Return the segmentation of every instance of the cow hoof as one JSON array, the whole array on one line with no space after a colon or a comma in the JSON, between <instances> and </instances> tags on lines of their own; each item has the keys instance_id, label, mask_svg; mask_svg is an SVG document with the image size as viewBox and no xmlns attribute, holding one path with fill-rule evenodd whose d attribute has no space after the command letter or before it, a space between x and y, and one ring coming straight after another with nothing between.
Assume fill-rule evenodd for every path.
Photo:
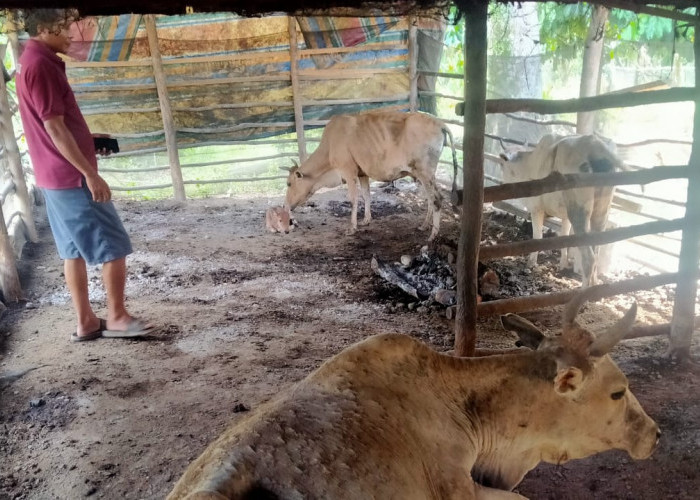
<instances>
[{"instance_id":1,"label":"cow hoof","mask_svg":"<svg viewBox=\"0 0 700 500\"><path fill-rule=\"evenodd\" d=\"M349 236L356 234L357 230L356 228L351 228L346 230L345 234Z\"/></svg>"},{"instance_id":2,"label":"cow hoof","mask_svg":"<svg viewBox=\"0 0 700 500\"><path fill-rule=\"evenodd\" d=\"M371 223L371 218L370 220L363 220L360 222L359 223L360 226L364 226L369 225L370 221Z\"/></svg>"}]
</instances>

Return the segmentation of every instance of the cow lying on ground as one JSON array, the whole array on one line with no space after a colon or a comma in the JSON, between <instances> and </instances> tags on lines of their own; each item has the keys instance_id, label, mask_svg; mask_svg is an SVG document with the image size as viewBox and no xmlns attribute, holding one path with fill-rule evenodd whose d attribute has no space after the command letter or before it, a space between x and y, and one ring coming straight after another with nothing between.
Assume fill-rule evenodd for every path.
<instances>
[{"instance_id":1,"label":"cow lying on ground","mask_svg":"<svg viewBox=\"0 0 700 500\"><path fill-rule=\"evenodd\" d=\"M502 317L505 328L518 332L527 348L512 354L474 358L457 358L435 352L420 342L404 335L387 334L375 336L350 347L329 360L290 391L228 428L186 471L167 499L410 499L515 499L524 497L510 492L539 461L558 464L609 449L626 450L635 460L649 457L656 445L660 431L630 391L625 377L607 354L634 322L636 304L624 317L597 338L576 324L574 318L585 297L568 306L561 336L547 338L532 324L512 314Z\"/></svg>"},{"instance_id":2,"label":"cow lying on ground","mask_svg":"<svg viewBox=\"0 0 700 500\"><path fill-rule=\"evenodd\" d=\"M361 188L365 209L363 225L371 221L369 179L392 181L405 176L410 176L419 181L425 190L428 203L427 216L420 229L432 228L429 240L433 240L439 231L442 197L435 183L435 174L446 136L449 137L453 156L454 172L453 191L456 187L457 161L453 138L449 128L437 118L427 114L378 111L351 115L335 115L326 125L319 146L301 166L291 168L288 179L285 206L290 211L305 201L318 189L319 179L334 169L347 184L352 208L350 229L346 232L353 235L357 229L358 180Z\"/></svg>"},{"instance_id":3,"label":"cow lying on ground","mask_svg":"<svg viewBox=\"0 0 700 500\"><path fill-rule=\"evenodd\" d=\"M500 155L503 160L503 181L509 183L540 179L554 172L565 174L604 172L611 172L622 169L623 164L614 151L614 144L591 135L577 136L569 136L545 135L532 151L513 151ZM572 228L575 234L604 231L614 191L614 187L589 187L553 192L521 200L531 213L533 238L541 239L545 215L560 217L562 221L562 234L567 236ZM580 254L583 286L595 285L597 272L597 250L590 246L579 247ZM567 249L561 251L560 268L568 268L569 261ZM532 252L529 258L529 265L537 265L537 252Z\"/></svg>"}]
</instances>

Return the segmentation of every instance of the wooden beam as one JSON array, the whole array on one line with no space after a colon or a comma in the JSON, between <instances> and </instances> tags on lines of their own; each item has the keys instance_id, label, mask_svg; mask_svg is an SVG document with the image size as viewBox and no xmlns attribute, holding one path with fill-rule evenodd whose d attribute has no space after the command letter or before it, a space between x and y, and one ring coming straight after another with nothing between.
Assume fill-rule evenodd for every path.
<instances>
[{"instance_id":1,"label":"wooden beam","mask_svg":"<svg viewBox=\"0 0 700 500\"><path fill-rule=\"evenodd\" d=\"M635 92L608 94L577 99L559 100L531 99L496 99L487 101L486 113L508 113L518 111L524 111L545 114L555 114L598 110L608 108L619 108L662 103L693 101L694 88L684 87L671 88L673 89L642 92Z\"/></svg>"},{"instance_id":2,"label":"wooden beam","mask_svg":"<svg viewBox=\"0 0 700 500\"><path fill-rule=\"evenodd\" d=\"M684 360L689 359L697 296L697 281L694 277L700 258L700 126L700 39L697 35L697 25L694 43L696 85L694 95L695 105L694 116L693 143L689 164L690 174L687 188L686 209L685 218L692 220L696 223L687 227L683 231L678 269L679 279L675 295L668 356Z\"/></svg>"},{"instance_id":3,"label":"wooden beam","mask_svg":"<svg viewBox=\"0 0 700 500\"><path fill-rule=\"evenodd\" d=\"M507 256L526 254L533 252L588 245L595 246L608 244L642 235L676 231L697 223L692 222L686 223L685 219L673 219L646 223L599 232L554 237L542 239L534 239L489 246L480 246L479 260L485 260Z\"/></svg>"},{"instance_id":4,"label":"wooden beam","mask_svg":"<svg viewBox=\"0 0 700 500\"><path fill-rule=\"evenodd\" d=\"M168 93L167 83L163 67L158 41L157 30L154 15L149 14L144 16L150 51L153 62L154 75L157 87L158 94L165 134L165 138L171 172L171 176L173 184L174 199L178 202L184 202L186 199L183 181L182 172L180 168L176 131Z\"/></svg>"},{"instance_id":5,"label":"wooden beam","mask_svg":"<svg viewBox=\"0 0 700 500\"><path fill-rule=\"evenodd\" d=\"M642 92L631 92L608 94L585 98L562 100L532 99L492 99L486 101L486 113L511 113L520 111L547 114L572 113L610 108L618 108L661 103L690 101L694 100L694 87L678 87L670 89ZM464 103L458 103L455 112L459 117L464 113Z\"/></svg>"},{"instance_id":6,"label":"wooden beam","mask_svg":"<svg viewBox=\"0 0 700 500\"><path fill-rule=\"evenodd\" d=\"M298 74L299 70L298 66L299 56L297 33L297 22L295 17L289 15L288 20L290 55L290 74L293 104L294 110L294 118L298 149L299 153L299 158L303 163L307 158L307 154L305 137L302 98Z\"/></svg>"},{"instance_id":7,"label":"wooden beam","mask_svg":"<svg viewBox=\"0 0 700 500\"><path fill-rule=\"evenodd\" d=\"M350 47L334 47L310 49L301 49L299 55L304 58L319 55L330 55L343 54L372 51L393 50L406 50L406 43L400 42L384 42L382 43L376 43L362 44Z\"/></svg>"},{"instance_id":8,"label":"wooden beam","mask_svg":"<svg viewBox=\"0 0 700 500\"><path fill-rule=\"evenodd\" d=\"M615 185L644 184L670 179L687 178L691 171L688 166L666 166L650 168L644 171L604 173L576 174L562 174L555 172L542 179L484 187L484 202L493 202L507 199L531 197L555 191L585 187L598 187Z\"/></svg>"},{"instance_id":9,"label":"wooden beam","mask_svg":"<svg viewBox=\"0 0 700 500\"><path fill-rule=\"evenodd\" d=\"M600 0L592 3L600 4L610 8L615 8L632 11L638 13L642 13L657 17L664 18L686 22L690 24L695 24L699 21L694 15L671 10L663 9L655 7L633 3L628 0ZM650 3L659 3L651 1ZM679 5L677 6L680 8L683 6Z\"/></svg>"},{"instance_id":10,"label":"wooden beam","mask_svg":"<svg viewBox=\"0 0 700 500\"><path fill-rule=\"evenodd\" d=\"M546 307L550 307L567 303L581 292L581 288L553 293L483 302L477 308L479 316L485 316L524 312ZM610 284L597 285L591 288L597 289L596 296L601 298L648 289L676 282L678 278L678 273L666 273L652 276L643 276ZM690 275L697 280L697 271Z\"/></svg>"},{"instance_id":11,"label":"wooden beam","mask_svg":"<svg viewBox=\"0 0 700 500\"><path fill-rule=\"evenodd\" d=\"M409 19L409 81L409 103L411 112L415 112L417 109L418 95L417 84L418 80L417 65L418 53L417 30L416 24L417 20L414 16L410 16Z\"/></svg>"},{"instance_id":12,"label":"wooden beam","mask_svg":"<svg viewBox=\"0 0 700 500\"><path fill-rule=\"evenodd\" d=\"M457 356L471 356L475 351L477 310L478 256L481 234L483 203L484 162L483 158L485 123L487 61L487 2L475 4L465 20L465 95L466 111L464 115L464 130L463 143L465 152L463 173L464 199L461 212L471 216L461 218L461 226L458 250L457 269L457 304L455 328L455 344L454 351Z\"/></svg>"}]
</instances>

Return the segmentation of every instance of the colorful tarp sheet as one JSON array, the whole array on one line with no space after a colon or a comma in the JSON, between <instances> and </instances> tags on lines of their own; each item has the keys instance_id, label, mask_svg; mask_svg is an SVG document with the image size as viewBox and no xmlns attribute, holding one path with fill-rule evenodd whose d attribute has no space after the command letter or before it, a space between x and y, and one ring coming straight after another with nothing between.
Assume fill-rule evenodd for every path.
<instances>
[{"instance_id":1,"label":"colorful tarp sheet","mask_svg":"<svg viewBox=\"0 0 700 500\"><path fill-rule=\"evenodd\" d=\"M289 18L283 15L260 18L242 18L231 14L220 13L156 17L157 31L179 143L242 140L295 132L290 74ZM307 72L300 85L304 121L325 120L336 114L386 107L407 109L409 88L408 67L408 19L389 17L349 18L297 18L300 48L319 49L369 46L367 50L305 56L298 61L298 70ZM67 71L80 105L93 131L107 133L119 138L123 151L164 146L163 129L144 20L139 14L83 19L72 27L73 41ZM315 74L315 70L338 70L337 75ZM392 46L371 47L382 42L395 42ZM340 99L346 103L340 105L327 102Z\"/></svg>"}]
</instances>

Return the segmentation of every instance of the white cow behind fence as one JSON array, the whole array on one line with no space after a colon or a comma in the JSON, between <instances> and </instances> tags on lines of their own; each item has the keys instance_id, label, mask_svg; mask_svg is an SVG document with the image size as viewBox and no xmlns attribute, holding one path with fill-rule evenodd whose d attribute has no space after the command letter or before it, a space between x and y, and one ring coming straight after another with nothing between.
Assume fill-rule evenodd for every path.
<instances>
[{"instance_id":1,"label":"white cow behind fence","mask_svg":"<svg viewBox=\"0 0 700 500\"><path fill-rule=\"evenodd\" d=\"M582 135L564 136L550 134L544 136L532 150L511 150L501 153L504 182L509 183L540 179L554 172L565 174L612 172L622 170L623 164L616 154L614 143L602 139L593 135ZM545 216L556 216L562 220L562 235L568 235L571 229L577 234L602 231L605 227L615 187L587 187L554 192L523 199L523 203L531 214L533 234L533 238L541 240ZM597 276L597 249L589 245L579 247L581 260L580 264L584 287L595 284ZM566 268L569 263L567 248L561 250L560 268ZM529 258L529 265L537 265L537 252L532 252Z\"/></svg>"}]
</instances>

